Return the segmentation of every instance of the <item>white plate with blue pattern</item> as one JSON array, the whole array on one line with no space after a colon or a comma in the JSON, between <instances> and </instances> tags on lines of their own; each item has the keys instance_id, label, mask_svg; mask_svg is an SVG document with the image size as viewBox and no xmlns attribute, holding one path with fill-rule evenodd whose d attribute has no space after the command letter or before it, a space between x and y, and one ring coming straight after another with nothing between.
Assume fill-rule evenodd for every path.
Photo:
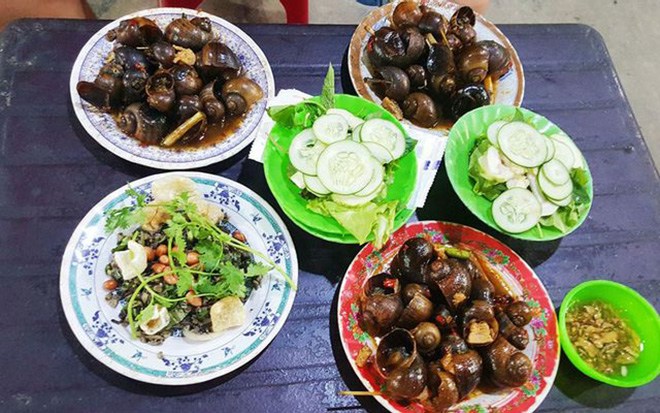
<instances>
[{"instance_id":1,"label":"white plate with blue pattern","mask_svg":"<svg viewBox=\"0 0 660 413\"><path fill-rule=\"evenodd\" d=\"M74 111L86 131L102 146L114 154L131 162L158 169L175 170L198 168L227 159L240 151L253 141L258 131L258 127L266 111L266 101L274 96L275 88L272 70L263 52L247 34L234 25L216 16L200 11L182 8L154 8L126 15L106 25L91 37L81 50L74 64L70 80L70 93ZM102 112L80 98L75 87L80 80L93 81L115 43L105 39L106 32L118 26L121 21L139 16L147 17L155 21L163 30L168 23L184 15L190 17L206 17L210 19L215 37L227 45L239 58L247 76L256 82L263 90L266 98L254 104L237 129L232 135L218 143L194 150L176 150L153 146L144 146L136 139L128 136L121 132L110 114Z\"/></svg>"},{"instance_id":2,"label":"white plate with blue pattern","mask_svg":"<svg viewBox=\"0 0 660 413\"><path fill-rule=\"evenodd\" d=\"M65 250L60 273L60 293L65 315L75 336L88 352L106 366L128 377L144 382L166 385L184 385L198 383L222 376L239 368L257 356L274 338L285 322L294 300L295 292L274 269L262 278L261 286L253 291L246 302L247 317L245 325L224 331L219 337L203 342L192 342L177 334L167 338L161 346L153 346L131 338L129 328L110 321L118 318L120 306L113 308L106 303L102 284L106 280L105 267L111 260L111 249L117 244L117 232L107 235L104 230L104 212L110 209L129 205L134 201L125 194L128 185L113 192L93 207L76 228ZM193 179L204 199L218 204L226 213L229 226L242 232L252 247L266 254L276 263L286 270L296 285L298 277L298 264L294 245L284 224L275 212L262 198L244 186L225 178L198 172L176 172L150 176L130 183L130 187L149 194L152 182L164 176L175 174Z\"/></svg>"}]
</instances>

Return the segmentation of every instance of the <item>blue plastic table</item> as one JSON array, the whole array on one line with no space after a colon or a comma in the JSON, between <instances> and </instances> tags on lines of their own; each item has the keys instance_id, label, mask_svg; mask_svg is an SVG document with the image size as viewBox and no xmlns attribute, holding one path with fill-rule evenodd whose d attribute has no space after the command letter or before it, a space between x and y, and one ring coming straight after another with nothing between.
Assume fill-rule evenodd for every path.
<instances>
[{"instance_id":1,"label":"blue plastic table","mask_svg":"<svg viewBox=\"0 0 660 413\"><path fill-rule=\"evenodd\" d=\"M68 87L71 66L80 48L106 21L22 20L7 27L0 37L0 276L0 411L127 412L131 411L178 412L308 412L358 410L381 411L374 399L337 396L338 390L361 388L340 347L336 325L336 293L338 281L359 248L326 243L301 232L279 211L291 231L301 260L300 288L291 315L279 335L260 357L232 375L196 386L173 388L142 384L111 371L92 358L75 340L62 313L58 290L60 262L66 243L78 222L95 203L125 182L158 172L123 161L102 148L86 134L72 111ZM599 33L584 25L503 25L501 29L515 45L524 65L526 80L525 106L550 118L572 136L585 154L595 179L595 201L589 218L578 231L561 241L540 244L519 242L494 234L522 255L540 275L558 308L565 293L579 281L602 278L623 282L643 293L657 309L660 299L660 181ZM329 60L335 65L338 89L351 93L345 67L339 71L354 26L243 26L265 52L273 68L277 88L294 88L318 94ZM617 389L588 379L562 357L555 386L538 411L547 412L620 411L640 413L660 411L660 380L639 389ZM463 223L488 231L460 204L441 168L425 208L417 211L417 219L441 219ZM247 150L231 159L203 170L243 182L276 205L266 185L261 165L245 159Z\"/></svg>"}]
</instances>

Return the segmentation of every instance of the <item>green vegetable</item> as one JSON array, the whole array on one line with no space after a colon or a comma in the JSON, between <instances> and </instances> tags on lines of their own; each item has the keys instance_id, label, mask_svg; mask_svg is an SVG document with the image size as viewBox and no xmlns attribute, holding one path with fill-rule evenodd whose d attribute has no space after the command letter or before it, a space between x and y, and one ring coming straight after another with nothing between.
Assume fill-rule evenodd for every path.
<instances>
[{"instance_id":1,"label":"green vegetable","mask_svg":"<svg viewBox=\"0 0 660 413\"><path fill-rule=\"evenodd\" d=\"M323 86L321 94L321 105L327 110L335 106L335 86L334 69L330 63L328 69L326 76L324 80Z\"/></svg>"},{"instance_id":2,"label":"green vegetable","mask_svg":"<svg viewBox=\"0 0 660 413\"><path fill-rule=\"evenodd\" d=\"M478 161L481 156L485 154L488 149L492 145L488 139L483 138L478 142L469 159L468 174L475 182L473 190L476 194L481 195L492 201L498 197L502 193L507 190L506 183L491 181L483 177L482 171Z\"/></svg>"},{"instance_id":3,"label":"green vegetable","mask_svg":"<svg viewBox=\"0 0 660 413\"><path fill-rule=\"evenodd\" d=\"M471 252L467 250L463 250L458 248L449 247L445 249L445 252L448 256L461 259L469 259L471 255Z\"/></svg>"},{"instance_id":4,"label":"green vegetable","mask_svg":"<svg viewBox=\"0 0 660 413\"><path fill-rule=\"evenodd\" d=\"M308 202L307 208L319 214L332 217L336 220L361 243L365 243L372 232L374 235L373 243L376 248L381 248L385 243L392 232L394 223L398 201L392 201L380 205L374 202L369 202L365 204L351 207L336 203L327 198L318 198Z\"/></svg>"}]
</instances>

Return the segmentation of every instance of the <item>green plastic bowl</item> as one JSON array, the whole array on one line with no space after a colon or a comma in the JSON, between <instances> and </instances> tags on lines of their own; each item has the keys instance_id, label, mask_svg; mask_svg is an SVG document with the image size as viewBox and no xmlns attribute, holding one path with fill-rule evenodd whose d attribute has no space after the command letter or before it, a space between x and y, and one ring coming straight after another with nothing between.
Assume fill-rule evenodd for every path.
<instances>
[{"instance_id":1,"label":"green plastic bowl","mask_svg":"<svg viewBox=\"0 0 660 413\"><path fill-rule=\"evenodd\" d=\"M636 387L644 385L654 380L660 372L660 318L653 306L634 290L624 285L615 282L603 280L596 280L582 283L572 289L563 300L559 314L559 330L561 346L569 359L581 372L594 379L618 387ZM608 376L599 372L586 363L579 355L569 338L565 322L566 312L574 305L596 300L607 303L636 331L643 343L643 349L637 363L629 366L627 376Z\"/></svg>"},{"instance_id":2,"label":"green plastic bowl","mask_svg":"<svg viewBox=\"0 0 660 413\"><path fill-rule=\"evenodd\" d=\"M444 160L449 180L457 195L468 209L483 222L498 231L514 238L532 241L548 241L564 237L579 227L587 217L593 200L593 191L591 175L587 166L589 181L587 190L591 201L579 218L577 223L564 233L554 228L542 227L542 233L536 227L521 233L510 233L503 230L495 223L491 211L493 202L473 192L473 183L468 175L469 157L474 147L477 138L485 135L488 126L497 120L512 119L516 109L521 110L526 121L532 125L541 132L547 135L558 133L565 133L557 126L546 118L529 110L506 105L491 105L478 108L464 115L455 123L450 132Z\"/></svg>"},{"instance_id":3,"label":"green plastic bowl","mask_svg":"<svg viewBox=\"0 0 660 413\"><path fill-rule=\"evenodd\" d=\"M289 175L292 169L289 159L288 154L279 149L288 150L292 140L301 129L292 129L276 123L271 132L271 138L277 143L277 147L271 140L267 142L264 152L264 171L267 183L275 198L285 214L299 227L309 233L319 238L333 242L348 244L357 244L358 240L341 226L335 219L315 213L307 208L307 201L301 195L301 190L290 180ZM385 201L398 200L401 208L395 217L394 230L398 229L413 215L414 211L405 207L414 193L417 171L417 162L414 150L398 160L399 166L394 173L393 181L389 186ZM335 96L335 104L337 108L345 109L359 117L376 117L392 121L406 134L405 129L401 125L392 115L380 106L361 98L349 95L339 94ZM370 235L369 242L374 237Z\"/></svg>"}]
</instances>

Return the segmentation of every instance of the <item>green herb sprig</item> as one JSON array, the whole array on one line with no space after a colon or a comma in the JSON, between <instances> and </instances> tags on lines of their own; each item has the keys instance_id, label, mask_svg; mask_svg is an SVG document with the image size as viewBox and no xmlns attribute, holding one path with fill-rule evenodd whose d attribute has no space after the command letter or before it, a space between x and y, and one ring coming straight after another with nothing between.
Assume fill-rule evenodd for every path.
<instances>
[{"instance_id":1,"label":"green herb sprig","mask_svg":"<svg viewBox=\"0 0 660 413\"><path fill-rule=\"evenodd\" d=\"M121 229L125 229L143 222L148 208L161 208L170 217L165 223L164 231L168 240L168 256L171 270L145 277L139 274L140 283L129 298L127 308L127 317L133 337L137 336L136 325L152 317L155 303L168 307L186 299L185 295L192 290L197 296L218 299L229 296L245 297L246 289L245 282L247 278L258 277L266 274L273 269L277 271L293 289L297 289L296 285L286 272L266 255L224 232L220 228L199 212L196 204L192 202L188 193L182 193L170 201L146 204L146 195L129 188L125 193L135 200L135 205L106 211L105 231L109 233ZM245 271L235 266L224 254L224 247L230 247L253 254L267 263L251 263ZM176 298L167 297L153 290L148 284L169 274L177 276ZM192 266L186 265L186 256L184 252L192 240L198 241L194 248L199 254L199 263ZM135 301L142 290L146 290L151 298L149 303L138 315L134 314Z\"/></svg>"}]
</instances>

